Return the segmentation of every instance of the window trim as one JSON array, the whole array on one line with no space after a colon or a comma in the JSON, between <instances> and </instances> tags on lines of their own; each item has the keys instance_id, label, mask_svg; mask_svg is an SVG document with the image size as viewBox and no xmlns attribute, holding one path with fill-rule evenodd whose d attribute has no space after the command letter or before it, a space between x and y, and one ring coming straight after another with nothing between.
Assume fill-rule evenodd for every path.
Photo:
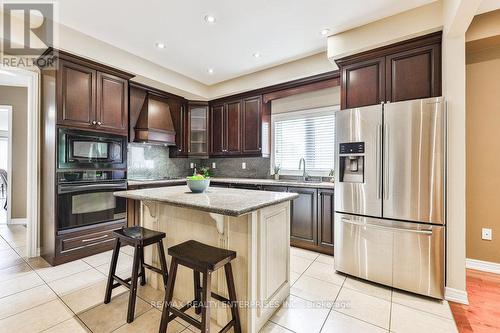
<instances>
[{"instance_id":1,"label":"window trim","mask_svg":"<svg viewBox=\"0 0 500 333\"><path fill-rule=\"evenodd\" d=\"M304 115L312 114L319 117L334 114L340 110L340 104L323 107L297 110L285 112L276 113L276 114L271 113L271 143L270 174L273 175L274 173L275 159L275 122L285 119L288 120L304 118ZM280 170L280 175L293 176L302 176L303 170L288 170ZM308 170L306 165L306 170L308 175L312 176L316 176L327 177L330 171L320 171Z\"/></svg>"}]
</instances>

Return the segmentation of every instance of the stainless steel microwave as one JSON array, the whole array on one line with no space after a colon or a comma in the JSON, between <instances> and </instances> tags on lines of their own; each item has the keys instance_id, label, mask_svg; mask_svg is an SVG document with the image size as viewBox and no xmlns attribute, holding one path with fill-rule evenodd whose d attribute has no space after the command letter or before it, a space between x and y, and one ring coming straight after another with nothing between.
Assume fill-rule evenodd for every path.
<instances>
[{"instance_id":1,"label":"stainless steel microwave","mask_svg":"<svg viewBox=\"0 0 500 333\"><path fill-rule=\"evenodd\" d=\"M58 133L58 169L126 169L127 161L127 137L118 135L63 128L59 128Z\"/></svg>"}]
</instances>

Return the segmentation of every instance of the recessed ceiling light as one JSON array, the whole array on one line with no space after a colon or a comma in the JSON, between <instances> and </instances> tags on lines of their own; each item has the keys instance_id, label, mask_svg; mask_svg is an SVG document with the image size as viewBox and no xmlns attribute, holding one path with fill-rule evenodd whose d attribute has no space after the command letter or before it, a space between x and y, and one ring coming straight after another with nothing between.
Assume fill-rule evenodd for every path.
<instances>
[{"instance_id":1,"label":"recessed ceiling light","mask_svg":"<svg viewBox=\"0 0 500 333\"><path fill-rule=\"evenodd\" d=\"M257 52L258 53L254 53L253 56L253 57L258 58L262 57L261 56L261 54Z\"/></svg>"},{"instance_id":2,"label":"recessed ceiling light","mask_svg":"<svg viewBox=\"0 0 500 333\"><path fill-rule=\"evenodd\" d=\"M157 42L155 43L156 47L157 47L161 49L164 49L165 48L165 44L161 42Z\"/></svg>"},{"instance_id":3,"label":"recessed ceiling light","mask_svg":"<svg viewBox=\"0 0 500 333\"><path fill-rule=\"evenodd\" d=\"M330 33L330 29L329 28L325 28L321 30L320 33L322 36L326 36Z\"/></svg>"},{"instance_id":4,"label":"recessed ceiling light","mask_svg":"<svg viewBox=\"0 0 500 333\"><path fill-rule=\"evenodd\" d=\"M216 22L216 18L214 16L210 15L206 15L204 18L205 21L210 24L214 24Z\"/></svg>"},{"instance_id":5,"label":"recessed ceiling light","mask_svg":"<svg viewBox=\"0 0 500 333\"><path fill-rule=\"evenodd\" d=\"M207 68L207 72L210 74L213 74L214 73L214 69L213 68L209 68L208 70Z\"/></svg>"}]
</instances>

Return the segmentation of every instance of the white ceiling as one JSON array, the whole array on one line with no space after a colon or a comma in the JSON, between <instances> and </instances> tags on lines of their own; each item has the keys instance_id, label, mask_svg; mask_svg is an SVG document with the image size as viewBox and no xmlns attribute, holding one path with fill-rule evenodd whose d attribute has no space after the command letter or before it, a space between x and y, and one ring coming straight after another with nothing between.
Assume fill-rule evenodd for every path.
<instances>
[{"instance_id":1,"label":"white ceiling","mask_svg":"<svg viewBox=\"0 0 500 333\"><path fill-rule=\"evenodd\" d=\"M478 9L477 15L478 14L482 14L491 11L495 10L500 9L500 0L482 0L482 1Z\"/></svg>"},{"instance_id":2,"label":"white ceiling","mask_svg":"<svg viewBox=\"0 0 500 333\"><path fill-rule=\"evenodd\" d=\"M326 27L336 33L416 7L429 3L434 0L233 0L144 0L140 1L108 0L65 0L59 2L59 21L70 27L201 82L210 85L259 70L321 52L326 50L326 40L319 32ZM206 14L215 15L217 22L211 26L202 19ZM166 48L161 50L155 46L155 42L165 42ZM252 56L257 52L263 54L259 59ZM213 68L214 74L207 73L207 68Z\"/></svg>"}]
</instances>

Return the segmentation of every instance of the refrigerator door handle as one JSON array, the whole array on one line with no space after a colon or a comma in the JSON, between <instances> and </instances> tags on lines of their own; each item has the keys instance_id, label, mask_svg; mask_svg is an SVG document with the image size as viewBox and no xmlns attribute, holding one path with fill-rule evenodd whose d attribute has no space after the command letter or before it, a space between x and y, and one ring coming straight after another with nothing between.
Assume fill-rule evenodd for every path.
<instances>
[{"instance_id":1,"label":"refrigerator door handle","mask_svg":"<svg viewBox=\"0 0 500 333\"><path fill-rule=\"evenodd\" d=\"M341 220L342 222L354 225L365 227L371 227L383 230L399 232L407 232L426 235L431 236L433 231L429 230L410 229L404 228L390 227L386 226L369 223L365 223L361 222L353 221L349 219L342 217Z\"/></svg>"},{"instance_id":2,"label":"refrigerator door handle","mask_svg":"<svg viewBox=\"0 0 500 333\"><path fill-rule=\"evenodd\" d=\"M383 155L384 155L383 168L384 172L383 173L383 199L387 200L388 198L389 200L389 165L390 161L389 154L389 126L386 124L384 124L384 128L383 149L384 150Z\"/></svg>"},{"instance_id":3,"label":"refrigerator door handle","mask_svg":"<svg viewBox=\"0 0 500 333\"><path fill-rule=\"evenodd\" d=\"M376 160L377 188L377 199L381 199L382 197L382 188L383 190L382 181L382 157L382 125L377 125L377 132L376 153Z\"/></svg>"}]
</instances>

